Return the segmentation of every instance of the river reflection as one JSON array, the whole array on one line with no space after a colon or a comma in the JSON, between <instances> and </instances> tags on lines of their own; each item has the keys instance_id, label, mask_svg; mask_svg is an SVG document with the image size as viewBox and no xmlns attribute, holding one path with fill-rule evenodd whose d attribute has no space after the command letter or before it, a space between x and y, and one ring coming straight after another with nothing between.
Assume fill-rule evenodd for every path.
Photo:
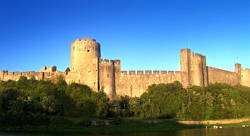
<instances>
[{"instance_id":1,"label":"river reflection","mask_svg":"<svg viewBox=\"0 0 250 136\"><path fill-rule=\"evenodd\" d=\"M232 128L214 129L193 129L176 131L172 132L154 133L141 133L123 134L115 134L109 135L93 134L89 135L83 134L33 134L15 133L0 133L0 136L250 136L250 128L244 128L238 127L240 128Z\"/></svg>"}]
</instances>

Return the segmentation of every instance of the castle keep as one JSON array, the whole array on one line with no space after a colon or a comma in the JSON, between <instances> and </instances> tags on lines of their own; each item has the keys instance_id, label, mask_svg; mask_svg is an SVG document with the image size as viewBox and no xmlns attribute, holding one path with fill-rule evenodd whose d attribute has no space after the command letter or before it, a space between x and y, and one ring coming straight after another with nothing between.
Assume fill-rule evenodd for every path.
<instances>
[{"instance_id":1,"label":"castle keep","mask_svg":"<svg viewBox=\"0 0 250 136\"><path fill-rule=\"evenodd\" d=\"M95 91L103 90L111 99L117 95L122 96L128 95L132 97L139 96L146 91L147 87L152 84L167 83L178 81L182 83L185 88L189 85L206 86L212 83L227 83L232 85L239 84L250 87L250 69L242 69L240 64L235 64L235 72L228 71L212 67L206 66L206 56L195 53L191 53L191 49L182 49L180 52L180 71L151 71L153 70L145 71L121 71L120 60L113 60L101 59L100 44L96 40L90 38L78 39L71 45L71 64L70 68L67 68L65 72L58 72L55 66L51 67L44 67L38 72L16 72L0 71L0 80L18 80L22 76L29 78L34 77L38 80L54 80L58 76L63 76L67 83L76 83L85 84L92 88Z\"/></svg>"}]
</instances>

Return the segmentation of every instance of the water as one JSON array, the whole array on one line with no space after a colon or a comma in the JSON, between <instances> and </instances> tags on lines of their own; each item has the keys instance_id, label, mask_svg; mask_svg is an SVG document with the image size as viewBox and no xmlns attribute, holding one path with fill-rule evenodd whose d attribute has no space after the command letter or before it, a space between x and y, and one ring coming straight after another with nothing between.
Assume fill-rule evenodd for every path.
<instances>
[{"instance_id":1,"label":"water","mask_svg":"<svg viewBox=\"0 0 250 136\"><path fill-rule=\"evenodd\" d=\"M196 129L182 130L173 132L155 133L141 133L125 134L121 134L103 135L96 135L98 134L93 135L75 134L53 134L27 134L21 133L23 134L15 133L0 133L0 136L250 136L250 128L244 128L238 127L240 128L231 128L213 129Z\"/></svg>"}]
</instances>

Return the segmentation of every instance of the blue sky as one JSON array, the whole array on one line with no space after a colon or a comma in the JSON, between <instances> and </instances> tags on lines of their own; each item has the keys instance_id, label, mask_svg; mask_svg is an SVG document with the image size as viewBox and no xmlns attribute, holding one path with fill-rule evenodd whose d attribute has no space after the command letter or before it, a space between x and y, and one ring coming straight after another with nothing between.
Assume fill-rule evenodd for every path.
<instances>
[{"instance_id":1,"label":"blue sky","mask_svg":"<svg viewBox=\"0 0 250 136\"><path fill-rule=\"evenodd\" d=\"M121 60L121 66L123 70L179 70L179 53L181 48L190 48L194 51L207 56L207 65L229 70L234 70L234 64L237 60L242 64L244 68L250 68L250 0L0 0L0 70L19 71L29 71L33 70L38 71L43 66L49 66L54 65L58 66L59 70L63 71L70 66L70 44L77 38L93 37L101 44L102 58Z\"/></svg>"}]
</instances>

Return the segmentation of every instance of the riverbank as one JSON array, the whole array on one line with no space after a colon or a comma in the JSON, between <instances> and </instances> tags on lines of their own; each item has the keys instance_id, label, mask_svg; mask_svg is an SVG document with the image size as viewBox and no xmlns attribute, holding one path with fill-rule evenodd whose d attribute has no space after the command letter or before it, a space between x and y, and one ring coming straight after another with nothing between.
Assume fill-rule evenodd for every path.
<instances>
[{"instance_id":1,"label":"riverbank","mask_svg":"<svg viewBox=\"0 0 250 136\"><path fill-rule=\"evenodd\" d=\"M98 133L99 134L104 134L121 133L125 133L146 132L159 132L172 131L184 129L200 128L204 127L200 125L183 125L171 120L169 121L164 121L157 123L146 123L141 121L135 120L131 121L131 120L123 122L121 124L104 126L20 126L12 127L14 126L8 127L0 127L0 131L3 132L25 132L54 133L79 133L94 134Z\"/></svg>"},{"instance_id":2,"label":"riverbank","mask_svg":"<svg viewBox=\"0 0 250 136\"><path fill-rule=\"evenodd\" d=\"M65 126L61 125L39 126L4 126L0 127L0 131L3 132L19 132L40 133L71 133L92 134L106 134L125 133L131 133L152 132L164 132L181 130L185 129L206 128L213 128L214 125L195 125L180 124L178 121L174 120L157 120L159 121L153 120L125 120L121 122L123 123L113 125L103 126L69 126L65 125ZM237 123L229 124L220 124L220 127L235 127L250 126L250 121L246 122Z\"/></svg>"},{"instance_id":3,"label":"riverbank","mask_svg":"<svg viewBox=\"0 0 250 136\"><path fill-rule=\"evenodd\" d=\"M221 125L225 124L223 125L228 124L238 124L244 122L249 122L250 120L250 118L241 118L239 119L229 119L219 120L215 120L199 121L177 121L178 123L188 125Z\"/></svg>"}]
</instances>

